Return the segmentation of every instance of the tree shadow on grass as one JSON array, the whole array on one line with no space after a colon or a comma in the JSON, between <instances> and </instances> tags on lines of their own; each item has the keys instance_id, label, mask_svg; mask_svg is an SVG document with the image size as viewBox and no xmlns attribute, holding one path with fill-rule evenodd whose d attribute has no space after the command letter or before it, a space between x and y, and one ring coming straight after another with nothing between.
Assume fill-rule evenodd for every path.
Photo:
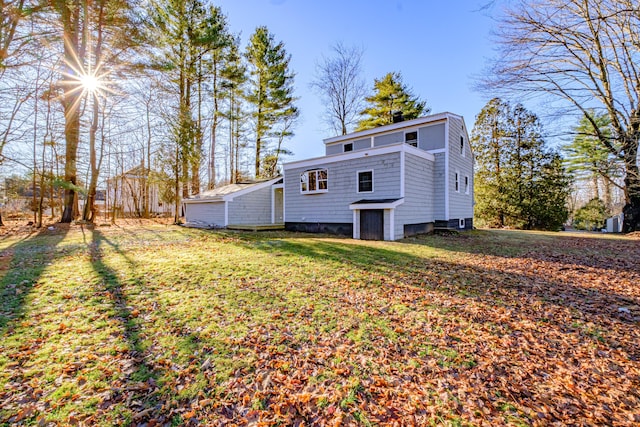
<instances>
[{"instance_id":1,"label":"tree shadow on grass","mask_svg":"<svg viewBox=\"0 0 640 427\"><path fill-rule=\"evenodd\" d=\"M114 392L110 400L105 406L104 410L109 410L110 406L123 402L132 413L132 422L136 425L152 417L160 418L163 404L157 393L157 383L160 376L146 360L147 352L143 345L140 333L140 326L137 317L136 309L131 307L125 288L125 284L120 278L122 273L109 265L104 258L105 250L113 251L125 262L128 271L135 276L128 278L135 280L136 263L116 244L95 228L92 232L92 242L90 246L91 265L101 280L98 291L106 293L114 308L114 319L118 322L127 345L126 353L119 354L119 358L124 359L126 368L126 379Z\"/></svg>"},{"instance_id":2,"label":"tree shadow on grass","mask_svg":"<svg viewBox=\"0 0 640 427\"><path fill-rule=\"evenodd\" d=\"M632 360L640 361L640 348L634 343L640 341L640 334L637 327L640 321L640 312L636 312L640 302L637 297L618 293L612 290L596 289L559 277L537 277L505 267L499 263L488 266L471 265L460 262L410 254L401 247L396 250L379 247L374 244L345 240L344 242L310 238L306 240L292 240L256 241L250 242L251 247L275 254L285 252L298 256L355 267L362 271L388 277L408 286L416 286L444 294L477 301L492 307L505 307L516 312L525 305L534 303L562 308L574 313L574 318L593 323L602 331L626 329L628 336L623 340L614 340L610 343L613 348L622 347ZM554 322L541 309L531 320L538 322ZM626 307L634 307L633 312L628 312ZM624 311L619 311L619 307L625 307Z\"/></svg>"},{"instance_id":3,"label":"tree shadow on grass","mask_svg":"<svg viewBox=\"0 0 640 427\"><path fill-rule=\"evenodd\" d=\"M22 239L6 248L0 252L0 270L2 275L0 281L0 336L10 331L12 323L20 319L24 315L25 309L24 304L33 287L49 264L53 262L59 255L58 246L64 239L68 232L68 228L60 228L53 231L43 229Z\"/></svg>"}]
</instances>

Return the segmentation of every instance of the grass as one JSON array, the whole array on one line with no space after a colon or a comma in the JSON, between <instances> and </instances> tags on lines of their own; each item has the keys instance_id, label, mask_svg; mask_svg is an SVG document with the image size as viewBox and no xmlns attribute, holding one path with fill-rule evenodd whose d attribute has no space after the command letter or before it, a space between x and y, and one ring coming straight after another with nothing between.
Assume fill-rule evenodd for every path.
<instances>
[{"instance_id":1,"label":"grass","mask_svg":"<svg viewBox=\"0 0 640 427\"><path fill-rule=\"evenodd\" d=\"M640 422L638 325L640 241L629 238L511 231L476 231L453 236L427 236L399 242L373 242L280 232L251 233L217 232L158 225L141 227L60 228L29 235L7 235L0 240L0 425L66 424L109 425L224 423L276 425L334 423L366 425L415 422L421 425L532 425L567 422L625 425Z\"/></svg>"}]
</instances>

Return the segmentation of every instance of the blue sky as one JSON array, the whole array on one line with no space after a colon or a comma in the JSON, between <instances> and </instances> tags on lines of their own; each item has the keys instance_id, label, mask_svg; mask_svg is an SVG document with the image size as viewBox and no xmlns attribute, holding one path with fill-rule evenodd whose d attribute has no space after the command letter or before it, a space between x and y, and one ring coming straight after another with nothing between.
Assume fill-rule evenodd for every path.
<instances>
[{"instance_id":1,"label":"blue sky","mask_svg":"<svg viewBox=\"0 0 640 427\"><path fill-rule=\"evenodd\" d=\"M493 51L490 32L495 23L490 16L495 10L484 11L480 10L487 0L462 0L448 1L413 0L215 0L215 4L221 7L228 20L230 31L240 33L243 47L257 26L266 25L277 41L283 41L286 49L292 56L291 66L296 74L295 84L301 116L292 139L285 145L295 153L288 161L324 155L323 139L334 135L321 120L323 106L309 86L314 77L316 64L323 56L330 56L330 46L340 41L347 45L356 45L364 48L364 76L368 86L373 88L373 80L393 71L401 72L405 83L422 99L426 100L433 113L448 111L464 116L467 126L472 127L476 116L487 101L487 96L473 91L473 77L481 73Z\"/></svg>"}]
</instances>

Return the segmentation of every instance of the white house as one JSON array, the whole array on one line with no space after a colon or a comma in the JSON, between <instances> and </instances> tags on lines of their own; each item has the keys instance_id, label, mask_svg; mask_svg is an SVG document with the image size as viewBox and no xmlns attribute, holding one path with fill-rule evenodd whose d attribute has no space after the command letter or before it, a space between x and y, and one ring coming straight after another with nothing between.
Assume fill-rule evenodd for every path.
<instances>
[{"instance_id":1,"label":"white house","mask_svg":"<svg viewBox=\"0 0 640 427\"><path fill-rule=\"evenodd\" d=\"M473 158L466 126L462 117L451 113L441 113L324 140L325 156L285 164L283 177L242 188L222 188L225 194L205 193L198 199L187 199L185 203L187 221L196 220L210 225L223 226L251 221L255 224L268 224L283 222L287 231L324 232L348 235L358 239L393 240L431 231L435 228L469 229L473 227ZM246 198L239 210L233 204L243 196ZM280 199L277 195L279 190L283 192ZM277 216L282 211L282 220Z\"/></svg>"}]
</instances>

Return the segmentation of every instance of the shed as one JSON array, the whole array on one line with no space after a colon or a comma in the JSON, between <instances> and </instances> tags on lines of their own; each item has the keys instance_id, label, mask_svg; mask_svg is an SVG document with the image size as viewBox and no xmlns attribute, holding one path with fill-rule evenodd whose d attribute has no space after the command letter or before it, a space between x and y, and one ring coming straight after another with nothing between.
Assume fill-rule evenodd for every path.
<instances>
[{"instance_id":1,"label":"shed","mask_svg":"<svg viewBox=\"0 0 640 427\"><path fill-rule=\"evenodd\" d=\"M606 222L606 231L608 232L617 233L622 232L624 217L623 213L614 216L607 219Z\"/></svg>"},{"instance_id":2,"label":"shed","mask_svg":"<svg viewBox=\"0 0 640 427\"><path fill-rule=\"evenodd\" d=\"M284 219L283 200L283 180L281 176L274 179L236 183L209 190L191 198L183 199L186 225L222 228L234 228L234 226L255 226L279 224L283 224Z\"/></svg>"}]
</instances>

